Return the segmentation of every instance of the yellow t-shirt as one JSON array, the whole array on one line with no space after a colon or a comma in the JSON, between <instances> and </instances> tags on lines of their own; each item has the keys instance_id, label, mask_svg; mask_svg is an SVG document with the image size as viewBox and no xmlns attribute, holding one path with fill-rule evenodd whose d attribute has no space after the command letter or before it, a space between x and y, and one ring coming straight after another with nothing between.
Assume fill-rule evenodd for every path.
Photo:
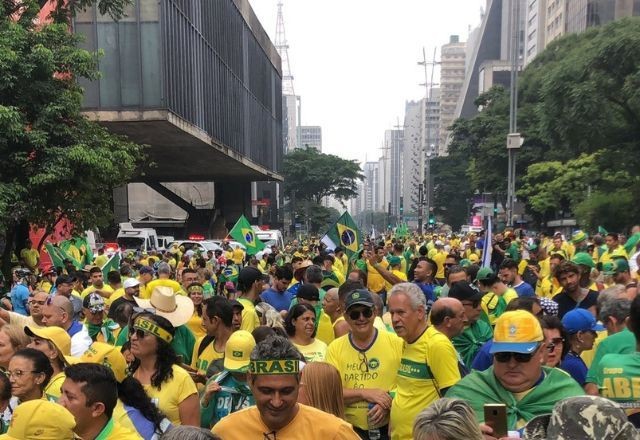
<instances>
[{"instance_id":1,"label":"yellow t-shirt","mask_svg":"<svg viewBox=\"0 0 640 440\"><path fill-rule=\"evenodd\" d=\"M386 284L384 279L374 267L370 265L367 260L367 286L370 291L377 293L386 288ZM386 269L388 268L388 263L384 258L379 264Z\"/></svg>"},{"instance_id":2,"label":"yellow t-shirt","mask_svg":"<svg viewBox=\"0 0 640 440\"><path fill-rule=\"evenodd\" d=\"M335 335L333 325L330 318L327 314L322 311L320 315L318 326L316 333L316 338L328 345L335 339Z\"/></svg>"},{"instance_id":3,"label":"yellow t-shirt","mask_svg":"<svg viewBox=\"0 0 640 440\"><path fill-rule=\"evenodd\" d=\"M392 274L399 278L400 279L404 282L407 282L408 280L406 273L406 272L401 271L397 270L392 270Z\"/></svg>"},{"instance_id":4,"label":"yellow t-shirt","mask_svg":"<svg viewBox=\"0 0 640 440\"><path fill-rule=\"evenodd\" d=\"M61 387L66 377L64 371L63 371L51 377L51 378L44 390L44 398L51 402L57 403L61 395Z\"/></svg>"},{"instance_id":5,"label":"yellow t-shirt","mask_svg":"<svg viewBox=\"0 0 640 440\"><path fill-rule=\"evenodd\" d=\"M220 352L216 351L214 347L214 341L207 345L207 346L198 357L198 351L201 343L206 336L202 336L197 339L193 349L191 367L198 370L198 373L205 375L210 365L217 360L221 360L224 359L224 351Z\"/></svg>"},{"instance_id":6,"label":"yellow t-shirt","mask_svg":"<svg viewBox=\"0 0 640 440\"><path fill-rule=\"evenodd\" d=\"M608 248L604 253L603 252L599 259L599 262L604 264L605 263L610 261L615 257L623 257L627 260L629 258L627 253L622 244L615 249L611 251L610 252Z\"/></svg>"},{"instance_id":7,"label":"yellow t-shirt","mask_svg":"<svg viewBox=\"0 0 640 440\"><path fill-rule=\"evenodd\" d=\"M113 303L112 302L121 297L124 296L124 288L121 288L117 289L112 293L110 297L105 299L105 303L108 307L109 306Z\"/></svg>"},{"instance_id":8,"label":"yellow t-shirt","mask_svg":"<svg viewBox=\"0 0 640 440\"><path fill-rule=\"evenodd\" d=\"M195 310L192 316L186 324L192 332L196 338L204 337L206 333L202 324L202 317L198 315Z\"/></svg>"},{"instance_id":9,"label":"yellow t-shirt","mask_svg":"<svg viewBox=\"0 0 640 440\"><path fill-rule=\"evenodd\" d=\"M302 353L305 358L306 362L313 362L324 361L327 349L327 344L326 344L317 338L310 344L306 345L300 345L293 343L294 346Z\"/></svg>"},{"instance_id":10,"label":"yellow t-shirt","mask_svg":"<svg viewBox=\"0 0 640 440\"><path fill-rule=\"evenodd\" d=\"M186 294L182 291L182 287L177 281L170 279L156 279L151 281L147 284L145 289L140 289L140 293L139 297L142 299L150 299L152 293L155 287L159 286L168 287L172 288L175 293L184 295Z\"/></svg>"},{"instance_id":11,"label":"yellow t-shirt","mask_svg":"<svg viewBox=\"0 0 640 440\"><path fill-rule=\"evenodd\" d=\"M437 264L437 269L436 278L441 279L445 278L444 263L446 259L447 255L447 253L443 251L439 251L441 252L436 252L432 258Z\"/></svg>"},{"instance_id":12,"label":"yellow t-shirt","mask_svg":"<svg viewBox=\"0 0 640 440\"><path fill-rule=\"evenodd\" d=\"M25 262L28 267L34 270L38 264L39 254L36 249L28 249L26 248L21 250L20 256Z\"/></svg>"},{"instance_id":13,"label":"yellow t-shirt","mask_svg":"<svg viewBox=\"0 0 640 440\"><path fill-rule=\"evenodd\" d=\"M89 285L88 287L84 289L81 293L81 298L83 299L89 294L99 289L93 286L94 285ZM115 290L110 286L108 284L104 284L100 291L105 292L112 294Z\"/></svg>"},{"instance_id":14,"label":"yellow t-shirt","mask_svg":"<svg viewBox=\"0 0 640 440\"><path fill-rule=\"evenodd\" d=\"M234 263L234 264L239 265L243 262L245 254L243 250L239 247L235 249L234 249L232 253L232 259Z\"/></svg>"},{"instance_id":15,"label":"yellow t-shirt","mask_svg":"<svg viewBox=\"0 0 640 440\"><path fill-rule=\"evenodd\" d=\"M495 315L495 310L499 300L499 295L492 292L489 292L482 297L481 307L488 317L491 325L493 326L497 318ZM503 296L507 304L514 299L518 297L517 293L513 288L508 288Z\"/></svg>"},{"instance_id":16,"label":"yellow t-shirt","mask_svg":"<svg viewBox=\"0 0 640 440\"><path fill-rule=\"evenodd\" d=\"M375 388L390 391L396 387L396 379L403 348L403 340L395 335L386 331L377 331L377 336L369 348L362 352L353 345L350 334L341 336L329 345L326 356L325 361L333 366L339 371L343 387L347 389L371 389ZM368 401L359 401L345 406L345 419L354 426L364 430L368 429L367 421Z\"/></svg>"},{"instance_id":17,"label":"yellow t-shirt","mask_svg":"<svg viewBox=\"0 0 640 440\"><path fill-rule=\"evenodd\" d=\"M342 276L343 278L346 277L345 267L341 259L339 258L335 258L335 260L333 264L333 268L335 272L339 272Z\"/></svg>"},{"instance_id":18,"label":"yellow t-shirt","mask_svg":"<svg viewBox=\"0 0 640 440\"><path fill-rule=\"evenodd\" d=\"M545 259L538 261L538 263L540 267L539 276L542 278L550 278L552 274L551 275L550 257L545 258Z\"/></svg>"},{"instance_id":19,"label":"yellow t-shirt","mask_svg":"<svg viewBox=\"0 0 640 440\"><path fill-rule=\"evenodd\" d=\"M333 415L299 403L299 411L290 423L270 437L279 440L298 440L302 437L306 440L361 440L347 422ZM225 440L237 440L260 439L266 438L265 433L273 431L264 424L256 405L233 413L225 417L213 427L212 432Z\"/></svg>"},{"instance_id":20,"label":"yellow t-shirt","mask_svg":"<svg viewBox=\"0 0 640 440\"><path fill-rule=\"evenodd\" d=\"M245 298L238 298L237 300L242 304L244 308L242 311L242 320L240 328L241 330L245 330L251 332L260 325L260 321L255 309L253 302Z\"/></svg>"},{"instance_id":21,"label":"yellow t-shirt","mask_svg":"<svg viewBox=\"0 0 640 440\"><path fill-rule=\"evenodd\" d=\"M392 403L390 423L392 440L411 440L413 423L418 413L440 397L440 390L454 385L461 379L458 367L458 356L452 342L434 327L429 327L416 341L410 344L406 343L398 372L396 393Z\"/></svg>"},{"instance_id":22,"label":"yellow t-shirt","mask_svg":"<svg viewBox=\"0 0 640 440\"><path fill-rule=\"evenodd\" d=\"M107 425L99 435L97 438L101 440L141 440L142 438L135 429L136 428L132 429L121 425L114 420L116 419L112 417L111 421L111 426Z\"/></svg>"},{"instance_id":23,"label":"yellow t-shirt","mask_svg":"<svg viewBox=\"0 0 640 440\"><path fill-rule=\"evenodd\" d=\"M153 402L165 415L174 425L181 425L179 414L179 404L192 395L197 393L197 388L187 371L176 365L172 365L173 378L166 382L162 383L161 389L154 387L150 384L142 384L147 394Z\"/></svg>"},{"instance_id":24,"label":"yellow t-shirt","mask_svg":"<svg viewBox=\"0 0 640 440\"><path fill-rule=\"evenodd\" d=\"M94 265L100 268L104 267L104 265L108 262L109 258L105 255L103 255L105 254L96 256L94 261Z\"/></svg>"},{"instance_id":25,"label":"yellow t-shirt","mask_svg":"<svg viewBox=\"0 0 640 440\"><path fill-rule=\"evenodd\" d=\"M377 315L374 319L374 324L373 322L374 327L380 331L388 332L386 331L388 331L386 326L382 318L378 316Z\"/></svg>"}]
</instances>

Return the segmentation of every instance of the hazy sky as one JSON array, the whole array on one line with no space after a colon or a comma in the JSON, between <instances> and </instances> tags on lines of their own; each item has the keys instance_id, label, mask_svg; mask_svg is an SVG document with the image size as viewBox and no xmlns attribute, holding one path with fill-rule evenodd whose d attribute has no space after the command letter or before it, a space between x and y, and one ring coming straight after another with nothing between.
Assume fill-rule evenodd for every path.
<instances>
[{"instance_id":1,"label":"hazy sky","mask_svg":"<svg viewBox=\"0 0 640 440\"><path fill-rule=\"evenodd\" d=\"M451 34L459 34L461 41L466 41L470 26L475 27L480 23L480 9L487 0L282 0L291 69L294 77L295 92L302 97L302 125L322 125L323 151L359 161L376 160L380 155L385 131L403 120L406 100L418 100L424 96L424 69L416 63L422 59L422 47L426 47L427 57L432 56L434 47L447 43ZM249 0L264 28L274 42L278 0Z\"/></svg>"}]
</instances>

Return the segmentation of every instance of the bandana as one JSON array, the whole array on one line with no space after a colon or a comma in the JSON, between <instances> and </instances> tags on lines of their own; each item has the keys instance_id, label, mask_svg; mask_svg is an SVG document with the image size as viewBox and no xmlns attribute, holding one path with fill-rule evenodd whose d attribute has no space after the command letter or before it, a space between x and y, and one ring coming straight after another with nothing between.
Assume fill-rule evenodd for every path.
<instances>
[{"instance_id":1,"label":"bandana","mask_svg":"<svg viewBox=\"0 0 640 440\"><path fill-rule=\"evenodd\" d=\"M115 330L119 329L119 325L111 319L107 319L100 325L87 323L87 329L92 340L95 341L98 335L102 334L105 342L111 344L115 344L116 338L114 334Z\"/></svg>"},{"instance_id":2,"label":"bandana","mask_svg":"<svg viewBox=\"0 0 640 440\"><path fill-rule=\"evenodd\" d=\"M300 370L299 361L292 359L287 359L283 360L259 360L251 361L249 365L249 373L256 375L269 375L292 374L297 374Z\"/></svg>"},{"instance_id":3,"label":"bandana","mask_svg":"<svg viewBox=\"0 0 640 440\"><path fill-rule=\"evenodd\" d=\"M133 327L142 331L150 333L164 341L170 344L174 337L167 331L158 326L155 322L144 318L139 318L135 320Z\"/></svg>"}]
</instances>

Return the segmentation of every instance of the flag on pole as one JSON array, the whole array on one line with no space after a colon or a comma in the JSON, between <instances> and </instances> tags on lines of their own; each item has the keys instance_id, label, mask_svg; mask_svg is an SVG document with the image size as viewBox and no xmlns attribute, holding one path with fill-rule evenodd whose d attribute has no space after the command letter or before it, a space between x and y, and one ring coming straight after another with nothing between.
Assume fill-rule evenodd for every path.
<instances>
[{"instance_id":1,"label":"flag on pole","mask_svg":"<svg viewBox=\"0 0 640 440\"><path fill-rule=\"evenodd\" d=\"M119 251L118 253L117 251L105 264L101 269L102 270L104 279L107 279L107 274L111 271L119 271L120 269L120 264L121 260Z\"/></svg>"},{"instance_id":2,"label":"flag on pole","mask_svg":"<svg viewBox=\"0 0 640 440\"><path fill-rule=\"evenodd\" d=\"M257 238L253 229L245 216L241 215L229 234L232 238L245 246L248 255L254 255L264 249L265 247L264 243Z\"/></svg>"},{"instance_id":3,"label":"flag on pole","mask_svg":"<svg viewBox=\"0 0 640 440\"><path fill-rule=\"evenodd\" d=\"M334 249L338 246L343 247L349 259L358 252L363 242L362 235L352 217L345 211L341 217L337 220L335 224L331 226L321 240L329 249Z\"/></svg>"},{"instance_id":4,"label":"flag on pole","mask_svg":"<svg viewBox=\"0 0 640 440\"><path fill-rule=\"evenodd\" d=\"M492 245L492 217L488 215L487 220L487 226L486 230L484 243L482 257L482 262L481 266L483 267L490 268L491 259L493 246Z\"/></svg>"},{"instance_id":5,"label":"flag on pole","mask_svg":"<svg viewBox=\"0 0 640 440\"><path fill-rule=\"evenodd\" d=\"M65 266L64 261L65 257L62 253L63 251L50 243L45 243L45 248L51 260L53 267L58 268L64 268Z\"/></svg>"}]
</instances>

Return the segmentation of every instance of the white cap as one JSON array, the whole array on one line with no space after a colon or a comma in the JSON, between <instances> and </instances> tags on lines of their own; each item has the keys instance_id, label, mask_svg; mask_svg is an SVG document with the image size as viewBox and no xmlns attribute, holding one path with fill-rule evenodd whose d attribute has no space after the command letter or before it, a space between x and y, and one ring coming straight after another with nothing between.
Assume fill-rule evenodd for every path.
<instances>
[{"instance_id":1,"label":"white cap","mask_svg":"<svg viewBox=\"0 0 640 440\"><path fill-rule=\"evenodd\" d=\"M141 284L140 283L136 278L128 278L124 281L123 285L124 289L135 287Z\"/></svg>"}]
</instances>

